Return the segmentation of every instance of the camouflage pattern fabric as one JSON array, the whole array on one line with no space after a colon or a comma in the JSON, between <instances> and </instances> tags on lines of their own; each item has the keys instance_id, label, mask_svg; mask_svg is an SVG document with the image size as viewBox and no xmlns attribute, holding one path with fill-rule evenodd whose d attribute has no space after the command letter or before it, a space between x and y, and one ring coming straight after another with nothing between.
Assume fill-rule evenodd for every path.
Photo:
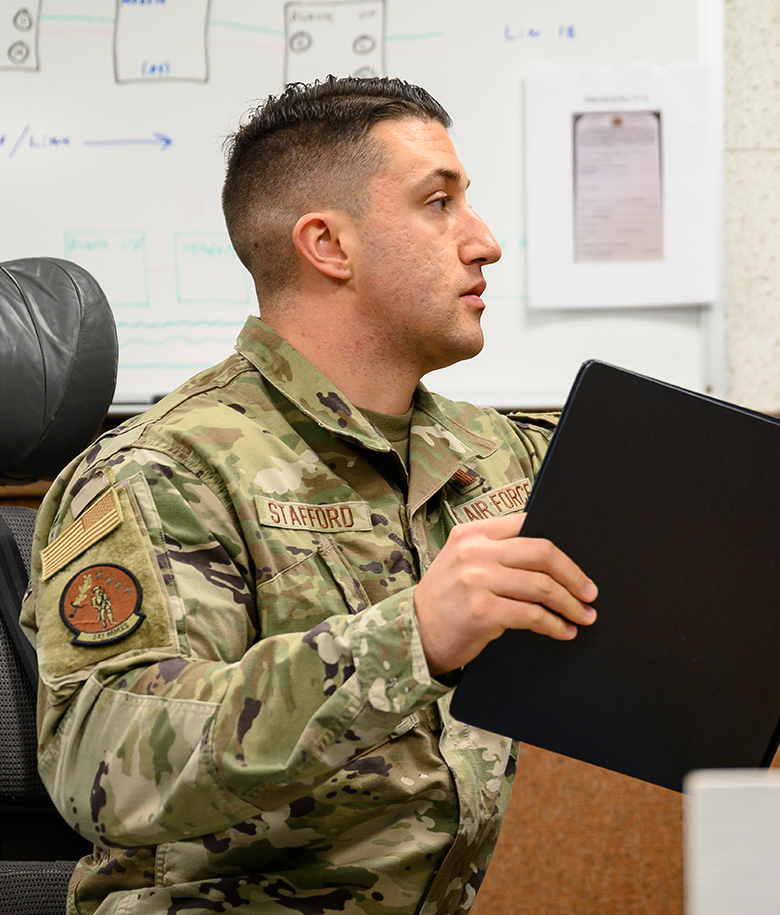
<instances>
[{"instance_id":1,"label":"camouflage pattern fabric","mask_svg":"<svg viewBox=\"0 0 780 915\"><path fill-rule=\"evenodd\" d=\"M467 912L494 848L508 798L516 753L509 741L464 725L448 715L451 686L430 677L412 607L414 587L456 523L522 509L554 426L554 417L508 418L433 395L418 387L410 437L410 476L386 440L323 376L257 318L249 318L232 357L188 382L145 414L103 437L57 479L39 512L32 591L23 609L23 622L36 639L42 683L39 712L40 770L65 819L98 846L78 867L70 886L69 913L156 915L199 912L401 915Z\"/></svg>"}]
</instances>

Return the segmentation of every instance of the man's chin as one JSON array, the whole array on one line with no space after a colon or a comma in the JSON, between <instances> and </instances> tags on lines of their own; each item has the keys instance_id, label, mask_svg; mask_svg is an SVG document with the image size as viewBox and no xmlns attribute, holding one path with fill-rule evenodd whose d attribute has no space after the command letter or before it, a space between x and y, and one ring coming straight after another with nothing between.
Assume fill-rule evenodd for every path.
<instances>
[{"instance_id":1,"label":"man's chin","mask_svg":"<svg viewBox=\"0 0 780 915\"><path fill-rule=\"evenodd\" d=\"M485 341L483 331L480 323L478 323L474 332L462 341L463 345L463 352L456 361L462 361L473 358L479 354L483 350ZM478 322L481 320L481 313L478 317Z\"/></svg>"},{"instance_id":2,"label":"man's chin","mask_svg":"<svg viewBox=\"0 0 780 915\"><path fill-rule=\"evenodd\" d=\"M472 359L480 353L484 347L484 337L481 333L474 335L473 339L460 341L460 345L452 348L451 352L447 354L448 358L432 368L427 373L443 369L455 364Z\"/></svg>"}]
</instances>

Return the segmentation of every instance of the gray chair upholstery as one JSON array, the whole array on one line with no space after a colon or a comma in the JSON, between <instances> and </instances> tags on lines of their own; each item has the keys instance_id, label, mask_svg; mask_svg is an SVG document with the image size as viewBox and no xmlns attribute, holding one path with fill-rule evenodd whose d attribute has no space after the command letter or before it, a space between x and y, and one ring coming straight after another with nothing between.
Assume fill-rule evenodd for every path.
<instances>
[{"instance_id":1,"label":"gray chair upholstery","mask_svg":"<svg viewBox=\"0 0 780 915\"><path fill-rule=\"evenodd\" d=\"M69 880L75 864L71 861L39 862L11 862L0 860L0 914L9 915L60 915L64 912Z\"/></svg>"},{"instance_id":2,"label":"gray chair upholstery","mask_svg":"<svg viewBox=\"0 0 780 915\"><path fill-rule=\"evenodd\" d=\"M107 413L116 385L118 350L114 318L104 293L92 276L76 264L53 258L30 258L0 263L0 480L46 479L55 475L90 442Z\"/></svg>"},{"instance_id":3,"label":"gray chair upholstery","mask_svg":"<svg viewBox=\"0 0 780 915\"><path fill-rule=\"evenodd\" d=\"M0 264L0 484L53 477L94 439L111 401L116 381L118 354L115 323L108 302L94 279L78 265L52 258L31 258ZM51 802L37 772L35 712L35 653L26 658L18 627L19 597L29 578L35 509L0 505L0 599L11 612L0 616L0 887L0 915L60 915L64 912L67 886L77 858L91 852L91 845L66 824Z\"/></svg>"}]
</instances>

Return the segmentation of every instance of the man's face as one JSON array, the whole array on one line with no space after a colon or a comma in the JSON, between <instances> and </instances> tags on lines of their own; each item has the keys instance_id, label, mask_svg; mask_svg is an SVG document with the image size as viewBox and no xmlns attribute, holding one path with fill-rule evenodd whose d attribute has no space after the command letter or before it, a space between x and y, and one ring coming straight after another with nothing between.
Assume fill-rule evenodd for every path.
<instances>
[{"instance_id":1,"label":"man's face","mask_svg":"<svg viewBox=\"0 0 780 915\"><path fill-rule=\"evenodd\" d=\"M419 376L477 354L484 345L480 319L484 308L482 267L499 259L501 249L486 226L466 202L467 179L446 129L441 124L411 118L381 122L372 129L372 137L388 150L388 164L370 180L368 209L357 224L358 244L354 261L354 281L363 320L382 337L384 351L405 365L417 365Z\"/></svg>"}]
</instances>

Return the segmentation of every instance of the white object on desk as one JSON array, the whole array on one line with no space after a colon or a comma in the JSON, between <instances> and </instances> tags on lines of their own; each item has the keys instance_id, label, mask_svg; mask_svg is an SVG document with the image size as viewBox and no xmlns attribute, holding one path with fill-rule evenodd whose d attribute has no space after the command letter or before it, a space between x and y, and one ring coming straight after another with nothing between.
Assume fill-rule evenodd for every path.
<instances>
[{"instance_id":1,"label":"white object on desk","mask_svg":"<svg viewBox=\"0 0 780 915\"><path fill-rule=\"evenodd\" d=\"M780 770L751 769L747 770L704 770L692 773L685 780L684 835L685 915L776 915L780 910Z\"/></svg>"}]
</instances>

